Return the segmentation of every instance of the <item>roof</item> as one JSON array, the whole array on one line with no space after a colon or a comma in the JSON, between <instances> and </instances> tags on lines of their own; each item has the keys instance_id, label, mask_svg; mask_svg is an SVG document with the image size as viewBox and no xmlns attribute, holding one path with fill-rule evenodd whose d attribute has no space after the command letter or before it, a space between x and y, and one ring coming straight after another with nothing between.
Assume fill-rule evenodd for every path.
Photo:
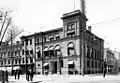
<instances>
[{"instance_id":1,"label":"roof","mask_svg":"<svg viewBox=\"0 0 120 83\"><path fill-rule=\"evenodd\" d=\"M42 33L46 34L47 33L58 31L62 31L63 29L63 27L59 28L58 28L46 31L42 32L35 33L30 35L24 36L19 37L22 39L23 39L27 37L30 37L42 34Z\"/></svg>"}]
</instances>

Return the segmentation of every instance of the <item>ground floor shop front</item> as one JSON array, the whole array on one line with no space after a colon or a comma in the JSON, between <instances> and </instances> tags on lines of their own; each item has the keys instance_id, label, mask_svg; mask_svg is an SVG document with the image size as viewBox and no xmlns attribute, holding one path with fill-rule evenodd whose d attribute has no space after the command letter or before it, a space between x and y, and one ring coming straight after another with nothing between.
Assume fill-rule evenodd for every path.
<instances>
[{"instance_id":1,"label":"ground floor shop front","mask_svg":"<svg viewBox=\"0 0 120 83\"><path fill-rule=\"evenodd\" d=\"M36 72L37 74L81 74L82 73L82 70L81 69L82 69L82 65L83 65L83 63L81 62L81 58L80 57L67 57L67 58L63 58L63 59L56 59L54 58L54 59L44 60L44 61L36 61ZM96 61L96 62L92 60L92 61L89 60L89 66L88 66L88 60L86 59L84 60L84 74L95 74L95 73L103 73L103 66L102 65L104 64L101 62L100 61ZM93 65L98 65L96 68L95 66L92 66L92 63ZM96 64L93 64L92 62L95 62ZM98 64L96 62L98 62ZM101 66L99 66L100 64ZM43 73L42 73L43 72Z\"/></svg>"}]
</instances>

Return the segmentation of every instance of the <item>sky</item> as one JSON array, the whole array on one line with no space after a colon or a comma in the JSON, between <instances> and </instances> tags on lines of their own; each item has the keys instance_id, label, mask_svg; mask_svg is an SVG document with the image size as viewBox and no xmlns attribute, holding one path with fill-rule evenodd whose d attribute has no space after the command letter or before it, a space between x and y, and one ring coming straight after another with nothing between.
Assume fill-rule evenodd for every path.
<instances>
[{"instance_id":1,"label":"sky","mask_svg":"<svg viewBox=\"0 0 120 83\"><path fill-rule=\"evenodd\" d=\"M12 10L13 11L9 14L12 16L12 23L25 31L22 35L25 34L31 34L37 32L53 29L63 27L63 23L61 19L62 15L65 13L66 13L79 9L81 10L80 5L80 0L41 0L0 0L0 8L3 8ZM86 15L88 19L87 26L92 26L92 32L98 36L99 37L104 39L105 41L105 47L109 47L110 49L115 50L115 49L120 51L120 37L119 39L120 31L120 9L119 11L120 5L120 0L86 0Z\"/></svg>"}]
</instances>

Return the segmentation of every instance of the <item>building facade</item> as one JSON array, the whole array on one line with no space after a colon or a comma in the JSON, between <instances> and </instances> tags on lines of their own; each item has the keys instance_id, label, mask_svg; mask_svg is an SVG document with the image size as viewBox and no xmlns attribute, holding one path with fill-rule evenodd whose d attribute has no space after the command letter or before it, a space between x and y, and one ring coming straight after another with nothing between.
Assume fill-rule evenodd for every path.
<instances>
[{"instance_id":1,"label":"building facade","mask_svg":"<svg viewBox=\"0 0 120 83\"><path fill-rule=\"evenodd\" d=\"M104 48L103 50L104 41L100 38L95 35L91 32L91 28L90 26L88 31L86 28L86 22L87 20L85 15L78 10L68 13L62 15L64 16L61 18L63 21L63 27L47 31L43 32L36 33L28 36L29 37L25 36L28 38L30 37L33 38L34 44L33 49L34 47L34 57L35 69L36 73L43 74L47 73L50 74L60 73L67 74L72 74L76 73L81 74L89 74L98 73L102 73L103 69L103 56ZM24 38L23 39L24 41Z\"/></svg>"},{"instance_id":2,"label":"building facade","mask_svg":"<svg viewBox=\"0 0 120 83\"><path fill-rule=\"evenodd\" d=\"M37 33L26 36L22 36L21 39L22 44L21 45L21 60L22 62L21 67L23 71L27 69L28 68L30 68L34 71L39 74L63 74L83 74L81 75L87 74L102 73L103 71L103 64L104 58L103 60L104 46L104 40L98 37L91 32L91 26L90 28L89 26L87 30L86 23L87 19L85 15L79 10L75 10L75 11L68 13L63 14L63 17L61 18L63 22L63 27L47 31Z\"/></svg>"},{"instance_id":3,"label":"building facade","mask_svg":"<svg viewBox=\"0 0 120 83\"><path fill-rule=\"evenodd\" d=\"M5 69L6 69L10 72L12 72L12 70L15 70L13 69L17 67L18 69L18 65L19 67L22 63L23 64L21 60L21 51L22 47L20 42L17 41L17 43L12 45L12 46L8 44L1 45L0 48L0 68Z\"/></svg>"}]
</instances>

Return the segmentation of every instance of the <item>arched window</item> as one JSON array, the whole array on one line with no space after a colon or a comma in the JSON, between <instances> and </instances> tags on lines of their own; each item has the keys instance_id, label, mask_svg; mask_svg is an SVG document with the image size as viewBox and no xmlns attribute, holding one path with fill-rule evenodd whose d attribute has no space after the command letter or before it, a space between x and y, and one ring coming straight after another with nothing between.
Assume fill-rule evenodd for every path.
<instances>
[{"instance_id":1,"label":"arched window","mask_svg":"<svg viewBox=\"0 0 120 83\"><path fill-rule=\"evenodd\" d=\"M55 57L57 57L62 55L61 50L59 45L56 45L55 48Z\"/></svg>"},{"instance_id":2,"label":"arched window","mask_svg":"<svg viewBox=\"0 0 120 83\"><path fill-rule=\"evenodd\" d=\"M90 48L91 47L87 46L87 58L90 58Z\"/></svg>"},{"instance_id":3,"label":"arched window","mask_svg":"<svg viewBox=\"0 0 120 83\"><path fill-rule=\"evenodd\" d=\"M40 46L39 48L38 46L36 53L37 51L37 58L41 58Z\"/></svg>"},{"instance_id":4,"label":"arched window","mask_svg":"<svg viewBox=\"0 0 120 83\"><path fill-rule=\"evenodd\" d=\"M45 47L44 50L44 58L48 58L49 56L49 54L48 47Z\"/></svg>"},{"instance_id":5,"label":"arched window","mask_svg":"<svg viewBox=\"0 0 120 83\"><path fill-rule=\"evenodd\" d=\"M54 57L54 47L52 46L50 46L49 51L50 57Z\"/></svg>"},{"instance_id":6,"label":"arched window","mask_svg":"<svg viewBox=\"0 0 120 83\"><path fill-rule=\"evenodd\" d=\"M33 49L31 47L29 51L31 55L32 53L33 55Z\"/></svg>"},{"instance_id":7,"label":"arched window","mask_svg":"<svg viewBox=\"0 0 120 83\"><path fill-rule=\"evenodd\" d=\"M67 50L68 48L68 55L72 56L76 54L75 53L74 44L73 43L69 43L68 46Z\"/></svg>"}]
</instances>

